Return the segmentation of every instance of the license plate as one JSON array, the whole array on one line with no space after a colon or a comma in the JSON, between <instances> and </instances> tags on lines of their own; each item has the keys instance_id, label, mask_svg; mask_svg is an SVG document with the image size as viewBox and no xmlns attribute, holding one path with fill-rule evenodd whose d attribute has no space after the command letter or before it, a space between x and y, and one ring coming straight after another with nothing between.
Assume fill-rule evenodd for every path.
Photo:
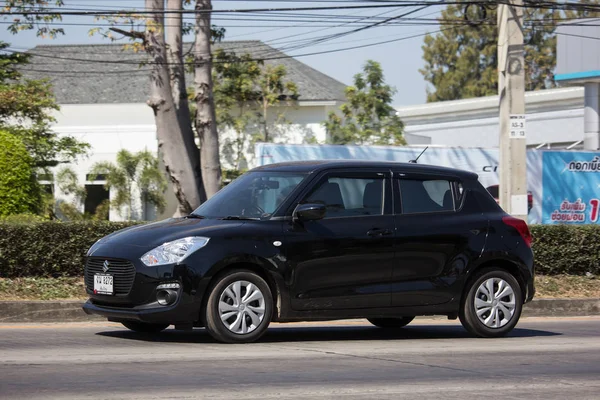
<instances>
[{"instance_id":1,"label":"license plate","mask_svg":"<svg viewBox=\"0 0 600 400\"><path fill-rule=\"evenodd\" d=\"M106 274L94 274L94 294L100 294L113 295L113 276Z\"/></svg>"}]
</instances>

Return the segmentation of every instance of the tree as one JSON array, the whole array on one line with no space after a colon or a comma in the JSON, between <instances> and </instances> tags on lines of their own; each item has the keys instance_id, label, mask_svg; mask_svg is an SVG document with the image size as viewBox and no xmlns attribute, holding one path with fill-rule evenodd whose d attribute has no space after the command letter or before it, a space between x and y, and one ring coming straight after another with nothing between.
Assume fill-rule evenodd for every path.
<instances>
[{"instance_id":1,"label":"tree","mask_svg":"<svg viewBox=\"0 0 600 400\"><path fill-rule=\"evenodd\" d=\"M154 111L160 152L163 162L179 204L176 216L189 213L207 198L203 187L198 150L190 127L191 123L186 115L185 101L180 100L186 95L180 88L185 88L184 77L177 68L169 69L164 19L164 0L145 0L145 8L149 13L135 13L125 10L117 15L103 18L112 26L109 31L94 27L89 34L99 33L114 40L113 31L123 35L135 41L130 47L138 51L145 51L148 57L147 63L152 66L150 76L151 93L148 102ZM54 36L64 33L61 29L49 29L48 23L60 18L60 13L52 14L35 13L49 10L52 2L56 7L63 6L62 0L8 0L4 6L5 11L17 13L28 12L23 18L16 18L9 29L14 32L27 29L37 29L38 35ZM169 43L173 44L172 61L182 57L181 43L176 32ZM171 11L182 11L178 9L191 0L178 1L169 0L168 5ZM206 34L210 43L210 14L205 14L209 29L197 33L197 39ZM202 169L213 172L212 181L219 181L220 168L217 172L211 167ZM212 105L212 96L208 95L208 101L202 103L203 110ZM114 27L118 25L130 25L132 29L128 31ZM210 1L197 2L203 6L210 10ZM208 139L206 151L214 147ZM214 159L214 154L206 157L207 163ZM178 64L183 65L183 60L178 60ZM207 94L212 89L209 84ZM175 95L172 87L177 88Z\"/></svg>"},{"instance_id":2,"label":"tree","mask_svg":"<svg viewBox=\"0 0 600 400\"><path fill-rule=\"evenodd\" d=\"M29 155L27 150L20 138L4 130L0 130L0 217L19 214L33 214L37 213L41 205L41 194L39 186L35 180L33 160Z\"/></svg>"},{"instance_id":3,"label":"tree","mask_svg":"<svg viewBox=\"0 0 600 400\"><path fill-rule=\"evenodd\" d=\"M263 139L264 142L269 142L269 132L268 128L269 122L269 118L268 113L270 108L283 102L289 103L298 99L298 90L297 85L293 82L284 80L287 73L285 66L281 65L267 65L262 68L261 73L257 81L258 91L257 102L259 103L260 111L257 115L264 134ZM283 114L279 114L276 118L276 121L282 121L284 118Z\"/></svg>"},{"instance_id":4,"label":"tree","mask_svg":"<svg viewBox=\"0 0 600 400\"><path fill-rule=\"evenodd\" d=\"M236 137L232 144L234 149L236 167L240 170L244 150L247 144L260 140L267 142L274 138L270 131L272 124L278 125L287 123L284 113L280 113L274 118L269 117L269 112L272 107L282 104L289 104L298 98L297 85L293 82L285 79L287 72L283 65L266 65L261 61L254 60L250 53L239 56L234 52L227 52L220 49L214 52L213 79L215 102L217 113L217 125L221 128L233 129L236 133Z\"/></svg>"},{"instance_id":5,"label":"tree","mask_svg":"<svg viewBox=\"0 0 600 400\"><path fill-rule=\"evenodd\" d=\"M425 66L420 72L431 86L427 91L427 101L432 102L494 95L498 94L497 47L498 34L496 8L481 8L477 6L467 6L465 15L465 5L452 4L447 6L438 19L442 27L442 32L426 36L422 47ZM556 63L556 38L555 31L556 25L561 19L594 16L594 13L581 9L562 11L554 9L529 7L524 9L524 19L529 25L525 30L525 78L526 90L538 90L555 86L553 73ZM598 4L598 1L586 1L585 4ZM465 19L473 22L466 25Z\"/></svg>"},{"instance_id":6,"label":"tree","mask_svg":"<svg viewBox=\"0 0 600 400\"><path fill-rule=\"evenodd\" d=\"M363 68L363 72L354 76L354 86L347 87L345 91L347 102L340 107L341 115L331 112L324 123L328 136L329 142L335 144L354 144L399 145L406 144L403 135L404 126L391 104L395 89L385 83L383 71L379 63L368 59Z\"/></svg>"},{"instance_id":7,"label":"tree","mask_svg":"<svg viewBox=\"0 0 600 400\"><path fill-rule=\"evenodd\" d=\"M241 166L248 131L254 120L256 114L250 109L256 98L256 89L255 84L261 73L260 62L253 60L251 56L247 54L239 56L232 52L226 52L220 49L216 51L213 57L216 61L213 65L213 80L217 123L220 128L228 128L234 130L236 137L231 144L233 148L234 162L238 171Z\"/></svg>"},{"instance_id":8,"label":"tree","mask_svg":"<svg viewBox=\"0 0 600 400\"><path fill-rule=\"evenodd\" d=\"M213 92L211 44L212 33L211 24L211 17L212 5L210 0L197 0L195 8L196 12L195 41L193 57L194 61L194 98L196 105L195 128L200 140L202 168L202 177L207 197L213 196L221 187L221 172L218 134L216 126L216 115Z\"/></svg>"},{"instance_id":9,"label":"tree","mask_svg":"<svg viewBox=\"0 0 600 400\"><path fill-rule=\"evenodd\" d=\"M47 167L56 165L60 162L69 161L87 152L89 145L69 136L60 137L51 130L51 124L56 121L50 112L59 109L54 97L51 86L46 80L34 80L24 79L19 69L28 64L30 56L24 53L8 53L0 52L0 129L10 132L21 139L31 156L34 167ZM0 41L0 50L6 49L9 45Z\"/></svg>"},{"instance_id":10,"label":"tree","mask_svg":"<svg viewBox=\"0 0 600 400\"><path fill-rule=\"evenodd\" d=\"M114 194L109 206L120 213L125 207L127 219L135 219L137 212L135 205L136 192L139 192L139 197L143 204L150 204L156 207L160 213L165 209L166 202L163 194L167 188L167 184L158 163L158 159L148 151L142 151L134 154L126 150L118 151L116 164L109 162L100 162L93 165L90 172L91 176L105 175L106 179L105 187L109 190L115 190Z\"/></svg>"}]
</instances>

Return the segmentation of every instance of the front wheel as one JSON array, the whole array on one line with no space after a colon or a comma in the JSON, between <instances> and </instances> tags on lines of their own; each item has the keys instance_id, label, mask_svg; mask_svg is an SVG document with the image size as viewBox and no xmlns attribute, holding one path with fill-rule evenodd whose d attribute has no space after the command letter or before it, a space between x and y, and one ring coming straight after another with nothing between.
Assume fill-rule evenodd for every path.
<instances>
[{"instance_id":1,"label":"front wheel","mask_svg":"<svg viewBox=\"0 0 600 400\"><path fill-rule=\"evenodd\" d=\"M374 325L381 328L394 329L401 328L409 324L416 317L412 316L411 317L391 318L371 318L367 320Z\"/></svg>"},{"instance_id":2,"label":"front wheel","mask_svg":"<svg viewBox=\"0 0 600 400\"><path fill-rule=\"evenodd\" d=\"M459 317L462 324L468 331L479 337L500 337L506 335L516 326L521 314L523 302L521 288L515 277L506 271L500 269L488 268L480 272L471 280L461 306Z\"/></svg>"},{"instance_id":3,"label":"front wheel","mask_svg":"<svg viewBox=\"0 0 600 400\"><path fill-rule=\"evenodd\" d=\"M162 331L167 328L170 324L155 324L147 323L132 321L126 321L121 323L127 328L133 331L141 333L157 333Z\"/></svg>"},{"instance_id":4,"label":"front wheel","mask_svg":"<svg viewBox=\"0 0 600 400\"><path fill-rule=\"evenodd\" d=\"M210 335L217 340L226 343L246 343L254 341L261 337L266 331L271 320L273 303L271 291L266 281L252 271L238 270L227 273L211 288L206 307L205 326Z\"/></svg>"}]
</instances>

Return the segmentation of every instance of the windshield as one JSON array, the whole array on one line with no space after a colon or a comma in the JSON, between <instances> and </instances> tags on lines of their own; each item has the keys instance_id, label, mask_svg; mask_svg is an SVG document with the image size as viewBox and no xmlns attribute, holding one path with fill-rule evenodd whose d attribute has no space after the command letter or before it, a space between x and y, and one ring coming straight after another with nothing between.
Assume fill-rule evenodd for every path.
<instances>
[{"instance_id":1,"label":"windshield","mask_svg":"<svg viewBox=\"0 0 600 400\"><path fill-rule=\"evenodd\" d=\"M194 214L209 218L250 219L263 219L268 218L274 213L293 190L300 184L307 174L279 172L258 171L246 173L229 184L194 211Z\"/></svg>"}]
</instances>

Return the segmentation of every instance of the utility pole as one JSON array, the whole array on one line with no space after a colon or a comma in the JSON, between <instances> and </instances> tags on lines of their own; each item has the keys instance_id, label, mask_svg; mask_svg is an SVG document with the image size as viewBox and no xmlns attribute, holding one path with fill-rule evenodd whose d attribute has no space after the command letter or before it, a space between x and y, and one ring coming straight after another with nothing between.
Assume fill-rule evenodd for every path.
<instances>
[{"instance_id":1,"label":"utility pole","mask_svg":"<svg viewBox=\"0 0 600 400\"><path fill-rule=\"evenodd\" d=\"M498 3L498 56L500 112L499 116L500 126L500 166L500 205L508 213L518 218L526 220L528 212L527 202L526 155L526 131L524 89L525 84L524 73L523 4L523 0L510 0L503 4Z\"/></svg>"}]
</instances>

